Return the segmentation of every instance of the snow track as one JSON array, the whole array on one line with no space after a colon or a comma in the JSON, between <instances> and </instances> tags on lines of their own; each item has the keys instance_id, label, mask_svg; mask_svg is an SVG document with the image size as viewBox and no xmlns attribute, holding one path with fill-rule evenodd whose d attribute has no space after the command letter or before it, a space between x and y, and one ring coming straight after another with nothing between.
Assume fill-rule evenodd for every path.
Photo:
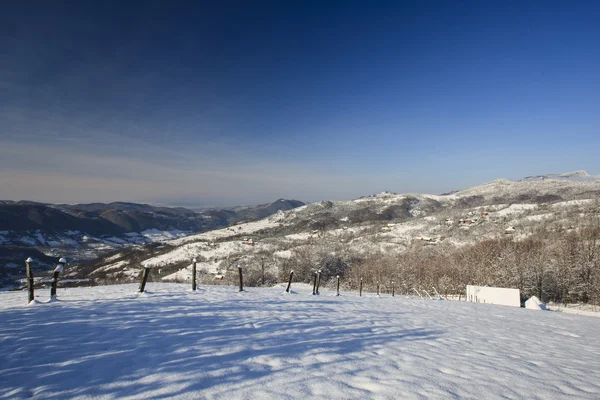
<instances>
[{"instance_id":1,"label":"snow track","mask_svg":"<svg viewBox=\"0 0 600 400\"><path fill-rule=\"evenodd\" d=\"M599 318L463 302L422 300L402 296L377 298L368 292L361 298L350 292L338 297L324 290L319 298L311 295L308 286L296 284L292 295L282 294L282 287L266 289L249 288L243 294L228 286L203 286L194 294L187 285L149 282L147 294L135 294L135 284L58 290L59 302L25 306L25 292L0 292L0 398L40 398L49 399L82 398L295 398L361 399L368 398L565 399L596 399L600 397L600 342L595 338L600 328Z\"/></svg>"}]
</instances>

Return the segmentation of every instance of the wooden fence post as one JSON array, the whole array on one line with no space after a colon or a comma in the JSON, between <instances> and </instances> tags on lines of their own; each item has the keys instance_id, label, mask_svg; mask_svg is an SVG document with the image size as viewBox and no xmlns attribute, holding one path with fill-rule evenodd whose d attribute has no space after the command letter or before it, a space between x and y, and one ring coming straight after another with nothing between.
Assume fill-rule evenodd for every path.
<instances>
[{"instance_id":1,"label":"wooden fence post","mask_svg":"<svg viewBox=\"0 0 600 400\"><path fill-rule=\"evenodd\" d=\"M337 292L336 296L340 296L340 278L338 274L337 276Z\"/></svg>"},{"instance_id":2,"label":"wooden fence post","mask_svg":"<svg viewBox=\"0 0 600 400\"><path fill-rule=\"evenodd\" d=\"M196 291L197 286L196 282L197 264L197 259L195 258L193 259L192 274L192 291Z\"/></svg>"},{"instance_id":3,"label":"wooden fence post","mask_svg":"<svg viewBox=\"0 0 600 400\"><path fill-rule=\"evenodd\" d=\"M34 279L33 274L31 268L31 264L34 260L30 257L25 260L26 266L26 280L28 291L28 303L31 303L34 299Z\"/></svg>"},{"instance_id":4,"label":"wooden fence post","mask_svg":"<svg viewBox=\"0 0 600 400\"><path fill-rule=\"evenodd\" d=\"M320 281L321 275L321 270L318 270L317 273L317 278L316 293L317 295L321 294L319 292Z\"/></svg>"},{"instance_id":5,"label":"wooden fence post","mask_svg":"<svg viewBox=\"0 0 600 400\"><path fill-rule=\"evenodd\" d=\"M381 283L377 282L377 297L381 296L380 295L380 284Z\"/></svg>"},{"instance_id":6,"label":"wooden fence post","mask_svg":"<svg viewBox=\"0 0 600 400\"><path fill-rule=\"evenodd\" d=\"M363 280L364 279L360 278L359 291L359 295L361 298L362 294Z\"/></svg>"},{"instance_id":7,"label":"wooden fence post","mask_svg":"<svg viewBox=\"0 0 600 400\"><path fill-rule=\"evenodd\" d=\"M294 274L293 269L290 273L288 284L286 290L287 293L290 293L291 285L293 277L293 272Z\"/></svg>"},{"instance_id":8,"label":"wooden fence post","mask_svg":"<svg viewBox=\"0 0 600 400\"><path fill-rule=\"evenodd\" d=\"M51 286L50 300L56 300L57 285L59 273L61 273L63 270L66 263L66 259L64 258L60 258L58 264L53 273L53 276Z\"/></svg>"},{"instance_id":9,"label":"wooden fence post","mask_svg":"<svg viewBox=\"0 0 600 400\"><path fill-rule=\"evenodd\" d=\"M237 266L239 273L239 292L243 292L243 280L242 265L237 265Z\"/></svg>"},{"instance_id":10,"label":"wooden fence post","mask_svg":"<svg viewBox=\"0 0 600 400\"><path fill-rule=\"evenodd\" d=\"M395 293L395 288L394 281L390 282L392 283L392 297L394 297Z\"/></svg>"},{"instance_id":11,"label":"wooden fence post","mask_svg":"<svg viewBox=\"0 0 600 400\"><path fill-rule=\"evenodd\" d=\"M317 281L317 272L315 271L314 275L313 292L312 294L314 295L318 294L316 293Z\"/></svg>"},{"instance_id":12,"label":"wooden fence post","mask_svg":"<svg viewBox=\"0 0 600 400\"><path fill-rule=\"evenodd\" d=\"M146 283L148 278L150 267L150 265L149 264L145 264L142 272L141 279L138 292L139 291L140 293L144 293Z\"/></svg>"}]
</instances>

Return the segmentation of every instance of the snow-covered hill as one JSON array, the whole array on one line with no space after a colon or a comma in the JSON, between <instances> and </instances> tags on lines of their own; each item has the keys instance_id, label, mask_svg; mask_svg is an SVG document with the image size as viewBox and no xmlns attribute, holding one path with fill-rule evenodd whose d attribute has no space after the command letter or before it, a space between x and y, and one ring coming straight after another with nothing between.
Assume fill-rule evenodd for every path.
<instances>
[{"instance_id":1,"label":"snow-covered hill","mask_svg":"<svg viewBox=\"0 0 600 400\"><path fill-rule=\"evenodd\" d=\"M311 296L308 286L293 285L294 294L282 294L283 288L250 288L239 294L232 286L202 286L198 292L190 292L189 285L149 283L145 294L138 295L134 284L58 290L59 302L44 304L47 293L38 292L38 304L25 305L25 292L0 292L0 398L23 399L27 398L60 399L70 398L129 399L167 398L290 399L324 398L333 399L388 399L411 398L444 399L600 399L600 343L595 339L600 328L600 318L454 301L424 300L402 296L345 293L339 298L324 290L320 296Z\"/></svg>"},{"instance_id":2,"label":"snow-covered hill","mask_svg":"<svg viewBox=\"0 0 600 400\"><path fill-rule=\"evenodd\" d=\"M600 175L593 176L582 170L572 172L559 174L551 174L532 176L527 177L522 180L525 181L538 181L551 179L558 180L581 181L596 181L600 180Z\"/></svg>"},{"instance_id":3,"label":"snow-covered hill","mask_svg":"<svg viewBox=\"0 0 600 400\"><path fill-rule=\"evenodd\" d=\"M70 272L72 278L92 278L110 282L124 282L136 279L142 264L147 263L154 267L153 278L168 281L185 281L191 278L191 259L199 258L199 270L212 276L223 274L236 256L244 256L248 263L266 263L275 275L286 258L301 254L309 247L318 246L322 251L334 254L342 252L348 258L376 252L384 252L391 255L400 254L418 243L450 249L510 235L517 240L528 238L543 226L548 230L557 231L577 230L579 224L594 218L599 207L600 181L573 182L566 180L549 179L541 181L513 181L499 180L446 195L396 194L386 192L349 201L323 201L281 212L259 221L239 224L226 228L164 242L162 249L140 249L133 252L125 251L101 259ZM247 239L253 239L251 244L245 243Z\"/></svg>"},{"instance_id":4,"label":"snow-covered hill","mask_svg":"<svg viewBox=\"0 0 600 400\"><path fill-rule=\"evenodd\" d=\"M49 270L60 256L67 256L71 262L80 262L93 259L107 253L113 253L118 250L133 251L143 245L151 247L159 246L163 242L196 233L220 228L235 223L260 219L273 214L280 210L287 210L305 204L296 200L279 199L274 202L262 205L198 211L181 208L157 207L143 204L127 203L59 205L24 202L0 201L0 287L11 285L14 277L21 278L25 270L22 261L29 256L37 260L33 267L39 272Z\"/></svg>"}]
</instances>

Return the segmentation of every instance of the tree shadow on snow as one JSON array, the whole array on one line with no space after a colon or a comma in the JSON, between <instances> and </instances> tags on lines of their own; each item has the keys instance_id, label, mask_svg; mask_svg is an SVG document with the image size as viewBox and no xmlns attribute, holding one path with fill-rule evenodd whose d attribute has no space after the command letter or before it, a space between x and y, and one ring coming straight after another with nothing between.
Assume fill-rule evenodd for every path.
<instances>
[{"instance_id":1,"label":"tree shadow on snow","mask_svg":"<svg viewBox=\"0 0 600 400\"><path fill-rule=\"evenodd\" d=\"M370 308L369 313L357 315L350 306L336 299L259 301L250 298L205 302L172 294L144 298L129 297L116 300L60 302L51 306L7 310L1 313L0 348L0 396L15 398L38 396L45 398L61 398L77 396L97 396L116 397L133 396L159 398L201 392L207 389L217 391L235 384L236 388L256 384L257 380L294 369L308 368L317 370L343 359L364 357L376 348L399 342L434 339L444 332L419 328L405 329L390 322L390 313Z\"/></svg>"}]
</instances>

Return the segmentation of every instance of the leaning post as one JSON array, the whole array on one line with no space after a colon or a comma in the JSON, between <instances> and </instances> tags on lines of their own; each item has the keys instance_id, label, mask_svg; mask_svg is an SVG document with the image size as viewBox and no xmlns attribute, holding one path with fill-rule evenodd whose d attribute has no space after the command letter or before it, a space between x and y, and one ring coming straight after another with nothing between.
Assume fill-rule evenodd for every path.
<instances>
[{"instance_id":1,"label":"leaning post","mask_svg":"<svg viewBox=\"0 0 600 400\"><path fill-rule=\"evenodd\" d=\"M340 277L341 276L337 275L337 292L336 296L340 296Z\"/></svg>"},{"instance_id":2,"label":"leaning post","mask_svg":"<svg viewBox=\"0 0 600 400\"><path fill-rule=\"evenodd\" d=\"M144 268L142 272L141 279L138 292L139 291L140 293L144 293L145 288L149 273L150 267L150 265L149 264L145 264L143 268Z\"/></svg>"},{"instance_id":3,"label":"leaning post","mask_svg":"<svg viewBox=\"0 0 600 400\"><path fill-rule=\"evenodd\" d=\"M192 272L192 291L196 291L197 286L196 282L197 264L197 259L195 258L193 259Z\"/></svg>"},{"instance_id":4,"label":"leaning post","mask_svg":"<svg viewBox=\"0 0 600 400\"><path fill-rule=\"evenodd\" d=\"M58 277L61 272L63 272L64 267L66 263L66 259L64 258L60 258L58 264L53 273L53 276L51 286L50 300L55 300L56 298L57 287Z\"/></svg>"},{"instance_id":5,"label":"leaning post","mask_svg":"<svg viewBox=\"0 0 600 400\"><path fill-rule=\"evenodd\" d=\"M288 284L286 290L287 293L290 293L291 285L293 277L293 272L294 274L293 269L290 273Z\"/></svg>"},{"instance_id":6,"label":"leaning post","mask_svg":"<svg viewBox=\"0 0 600 400\"><path fill-rule=\"evenodd\" d=\"M25 260L26 266L26 280L28 291L28 303L31 303L34 299L34 281L33 274L31 268L31 264L34 260L30 257Z\"/></svg>"}]
</instances>

